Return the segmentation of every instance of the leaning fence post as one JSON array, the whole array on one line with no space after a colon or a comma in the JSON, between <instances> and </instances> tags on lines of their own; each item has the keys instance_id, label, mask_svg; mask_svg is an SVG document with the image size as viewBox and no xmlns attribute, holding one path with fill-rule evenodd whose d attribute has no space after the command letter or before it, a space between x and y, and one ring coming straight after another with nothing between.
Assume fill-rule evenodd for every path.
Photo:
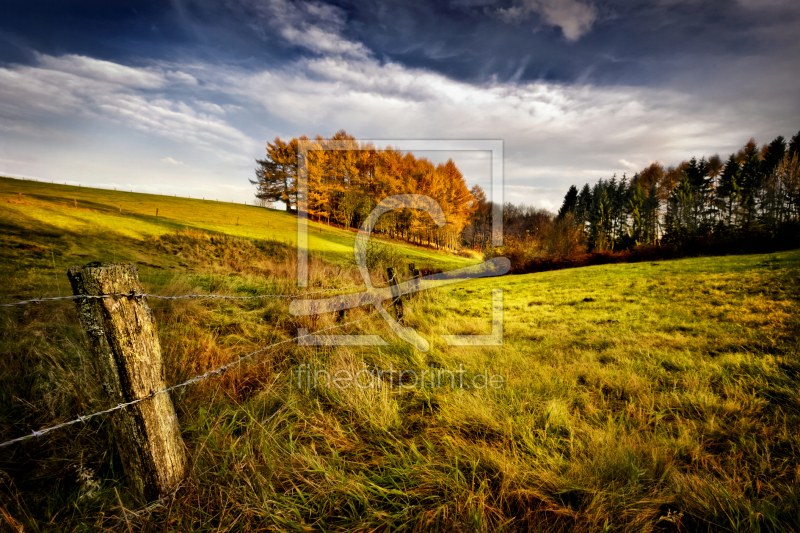
<instances>
[{"instance_id":1,"label":"leaning fence post","mask_svg":"<svg viewBox=\"0 0 800 533\"><path fill-rule=\"evenodd\" d=\"M390 266L387 270L387 276L388 276L395 308L397 320L402 324L404 315L403 310L402 297L399 288L397 287L398 283L395 273L395 269Z\"/></svg>"},{"instance_id":2,"label":"leaning fence post","mask_svg":"<svg viewBox=\"0 0 800 533\"><path fill-rule=\"evenodd\" d=\"M138 403L110 413L112 430L132 494L138 499L148 501L160 498L175 490L182 479L186 477L188 465L177 417L169 393L152 394L165 388L160 347L152 313L143 294L136 266L132 264L109 264L91 263L83 267L75 266L69 269L68 276L75 295L97 296L107 294L123 294L127 295L101 298L80 298L76 301L82 325L87 334L105 391L114 406L145 398Z\"/></svg>"}]
</instances>

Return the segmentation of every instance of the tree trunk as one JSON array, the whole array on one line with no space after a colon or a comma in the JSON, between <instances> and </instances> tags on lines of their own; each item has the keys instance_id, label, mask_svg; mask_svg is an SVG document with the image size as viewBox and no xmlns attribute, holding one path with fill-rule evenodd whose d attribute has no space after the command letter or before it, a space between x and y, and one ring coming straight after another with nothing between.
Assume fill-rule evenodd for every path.
<instances>
[{"instance_id":1,"label":"tree trunk","mask_svg":"<svg viewBox=\"0 0 800 533\"><path fill-rule=\"evenodd\" d=\"M144 398L138 403L110 413L113 434L133 496L140 501L151 501L171 493L187 475L188 465L177 417L169 393L152 394L165 388L160 346L152 313L143 296L118 296L95 299L82 298L76 301L82 325L87 334L103 386L113 406ZM135 265L91 263L83 267L75 266L67 272L75 295L132 294L143 294Z\"/></svg>"}]
</instances>

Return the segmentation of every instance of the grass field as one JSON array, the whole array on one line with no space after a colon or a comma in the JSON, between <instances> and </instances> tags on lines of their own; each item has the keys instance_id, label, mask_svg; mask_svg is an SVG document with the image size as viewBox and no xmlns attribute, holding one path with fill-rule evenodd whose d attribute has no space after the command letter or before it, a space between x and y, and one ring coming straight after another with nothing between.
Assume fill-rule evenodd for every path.
<instances>
[{"instance_id":1,"label":"grass field","mask_svg":"<svg viewBox=\"0 0 800 533\"><path fill-rule=\"evenodd\" d=\"M768 255L701 258L653 263L620 264L464 282L407 299L406 321L433 344L425 354L394 337L381 319L361 310L348 311L345 320L366 319L342 332L382 334L388 347L299 347L289 342L235 371L193 386L173 395L192 465L191 476L171 500L144 510L127 496L124 476L102 417L0 451L0 517L6 528L26 530L203 531L800 531L800 311L800 250ZM58 209L54 199L17 204L3 180L2 224L15 232L4 234L2 303L30 295L67 293L66 266L99 258L138 260L147 286L165 295L201 291L251 295L263 290L293 290L291 252L232 224L211 226L213 220L232 222L232 212L255 212L277 225L285 214L242 206L163 198L164 202L185 202L192 225L132 215L112 226L113 213ZM74 308L69 302L0 309L0 441L106 407ZM198 300L152 301L170 385L215 367L261 346L294 336L299 327L318 329L338 324L333 316L292 317L285 301L259 300L242 303ZM491 290L504 288L504 345L493 347L447 347L441 334L490 333ZM357 283L357 276L344 262L315 261L311 279L330 287ZM315 388L297 378L310 371L362 373L361 387L340 388L320 378ZM502 375L502 387L482 387L478 374ZM403 379L413 372L442 379L422 386ZM156 205L132 195L143 213ZM78 252L85 233L91 236L92 247ZM463 369L463 386L448 374ZM203 230L231 235L212 238Z\"/></svg>"}]
</instances>

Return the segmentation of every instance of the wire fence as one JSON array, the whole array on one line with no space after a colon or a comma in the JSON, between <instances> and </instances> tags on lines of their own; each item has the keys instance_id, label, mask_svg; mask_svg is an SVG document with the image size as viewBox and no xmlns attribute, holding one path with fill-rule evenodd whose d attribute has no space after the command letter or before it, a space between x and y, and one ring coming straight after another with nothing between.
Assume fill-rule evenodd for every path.
<instances>
[{"instance_id":1,"label":"wire fence","mask_svg":"<svg viewBox=\"0 0 800 533\"><path fill-rule=\"evenodd\" d=\"M85 298L90 299L118 298L120 297L137 298L144 297L152 299L172 300L185 299L200 299L205 298L210 299L233 300L252 300L268 298L287 299L297 298L330 292L337 292L362 288L362 286L356 285L339 288L331 288L296 294L266 294L250 296L233 296L209 294L193 294L170 296L131 292L129 293L116 293L97 295L76 295L53 297L43 297L1 304L0 307L11 307L55 301L72 300ZM391 283L391 280L373 285L375 288L387 286Z\"/></svg>"},{"instance_id":2,"label":"wire fence","mask_svg":"<svg viewBox=\"0 0 800 533\"><path fill-rule=\"evenodd\" d=\"M158 395L181 389L213 376L222 374L230 368L252 357L287 343L323 333L331 330L343 328L363 321L377 314L378 309L361 318L329 327L320 330L291 338L265 346L242 356L222 366L191 378L181 383L153 392L146 396L99 411L86 415L80 415L72 420L35 430L30 434L0 443L0 448L42 436L52 431L76 424L83 423L95 417L113 412L134 405ZM85 295L79 295L21 301L3 305L2 307L57 300L72 300L80 298L98 299L110 297L143 297L163 299L204 298L233 299L235 300L263 298L267 297L294 298L334 291L339 291L360 288L360 285L335 289L326 289L295 295L267 295L239 297L216 295L200 295L196 294L179 296L166 296L130 293L124 294L110 294L93 296ZM375 286L381 286L390 283L394 280L393 276L389 281ZM398 301L399 296L393 300Z\"/></svg>"},{"instance_id":3,"label":"wire fence","mask_svg":"<svg viewBox=\"0 0 800 533\"><path fill-rule=\"evenodd\" d=\"M88 415L79 415L76 419L37 430L33 430L31 434L0 443L0 448L16 443L39 437L57 429L80 423L84 423L94 417L110 413L134 405L158 395L181 389L216 375L220 375L232 367L241 364L242 361L287 343L311 336L317 335L331 330L343 328L363 321L375 315L379 312L375 310L367 315L355 320L321 329L320 330L291 338L265 346L247 354L241 356L233 361L180 383L160 390L138 399L117 405L108 409L95 412Z\"/></svg>"},{"instance_id":4,"label":"wire fence","mask_svg":"<svg viewBox=\"0 0 800 533\"><path fill-rule=\"evenodd\" d=\"M153 510L164 505L169 500L174 500L178 492L183 487L183 483L182 481L175 489L168 494L158 499L151 502L137 510L130 510L121 505L121 507L123 518L117 520L116 524L106 528L101 528L107 531L114 531L127 524L129 518L139 518L145 513Z\"/></svg>"}]
</instances>

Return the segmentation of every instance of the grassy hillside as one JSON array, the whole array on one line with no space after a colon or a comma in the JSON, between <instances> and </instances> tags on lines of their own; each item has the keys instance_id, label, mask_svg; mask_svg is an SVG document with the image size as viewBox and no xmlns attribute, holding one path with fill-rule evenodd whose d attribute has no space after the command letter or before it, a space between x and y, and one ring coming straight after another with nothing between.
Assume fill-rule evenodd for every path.
<instances>
[{"instance_id":1,"label":"grassy hillside","mask_svg":"<svg viewBox=\"0 0 800 533\"><path fill-rule=\"evenodd\" d=\"M139 530L591 531L798 531L800 502L800 388L800 251L777 254L611 265L465 282L412 297L405 304L407 323L433 343L429 353L420 353L392 335L383 321L363 310L347 311L345 321L367 318L341 332L383 335L389 347L301 347L288 342L238 369L173 395L192 465L191 477L171 500L145 510L128 498L118 460L102 417L0 451L0 520L32 530ZM74 308L69 302L0 309L0 441L107 407ZM198 290L237 294L292 290L293 256L284 246L204 233L131 214L129 251L99 250L109 254L134 254L141 265L143 279L162 294L181 294ZM275 341L292 338L300 327L319 329L339 324L334 316L292 317L285 301L149 301L156 314L168 383L177 383ZM90 260L66 255L53 227L73 246L86 233L97 243L109 242L88 221L119 214L63 211L69 220L57 225L44 214L57 213L54 207L13 206L3 201L3 221L18 233L5 236L3 302L28 294L67 292L64 263ZM504 344L497 347L447 347L441 334L490 333L490 290L504 288ZM361 372L361 387L339 388L321 378L313 388L299 378L301 370ZM311 279L328 287L358 283L357 274L342 265L316 262ZM214 209L256 209L211 202L204 220L232 221ZM502 388L475 387L483 373L503 377ZM440 386L409 382L411 372L438 376ZM282 213L256 210L278 221ZM463 368L463 381L448 377Z\"/></svg>"},{"instance_id":2,"label":"grassy hillside","mask_svg":"<svg viewBox=\"0 0 800 533\"><path fill-rule=\"evenodd\" d=\"M99 260L136 260L147 253L146 249L151 238L168 234L187 228L254 240L275 240L292 247L296 245L297 218L286 212L242 204L62 185L0 177L0 222L5 248L31 245L56 250L56 255L90 256ZM352 265L355 233L309 221L309 254L335 264ZM403 258L418 265L448 269L461 267L477 261L394 242ZM173 266L159 257L158 266Z\"/></svg>"}]
</instances>

